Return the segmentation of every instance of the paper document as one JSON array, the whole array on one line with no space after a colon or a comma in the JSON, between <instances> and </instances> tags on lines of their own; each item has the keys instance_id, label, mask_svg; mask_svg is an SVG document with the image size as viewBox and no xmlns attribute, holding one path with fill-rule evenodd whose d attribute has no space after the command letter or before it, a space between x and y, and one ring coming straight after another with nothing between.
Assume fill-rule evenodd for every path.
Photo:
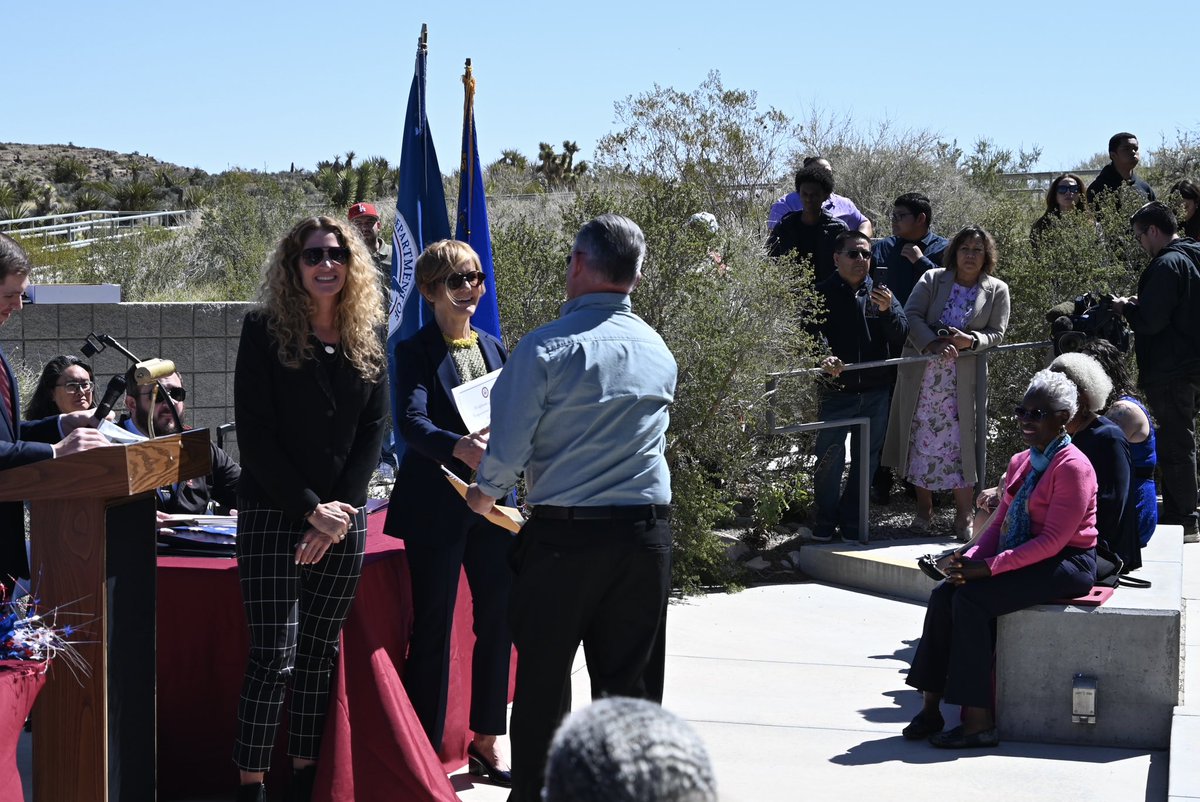
<instances>
[{"instance_id":1,"label":"paper document","mask_svg":"<svg viewBox=\"0 0 1200 802\"><path fill-rule=\"evenodd\" d=\"M111 443L125 445L144 441L149 438L133 432L110 421L104 420L97 428L100 433L106 436Z\"/></svg>"},{"instance_id":2,"label":"paper document","mask_svg":"<svg viewBox=\"0 0 1200 802\"><path fill-rule=\"evenodd\" d=\"M495 505L491 511L484 516L489 521L513 533L518 533L525 520L519 510L508 506ZM444 466L440 466L447 479L465 500L468 485Z\"/></svg>"},{"instance_id":3,"label":"paper document","mask_svg":"<svg viewBox=\"0 0 1200 802\"><path fill-rule=\"evenodd\" d=\"M469 433L477 432L490 425L490 399L492 387L501 371L495 370L477 379L452 388L451 393L458 410Z\"/></svg>"}]
</instances>

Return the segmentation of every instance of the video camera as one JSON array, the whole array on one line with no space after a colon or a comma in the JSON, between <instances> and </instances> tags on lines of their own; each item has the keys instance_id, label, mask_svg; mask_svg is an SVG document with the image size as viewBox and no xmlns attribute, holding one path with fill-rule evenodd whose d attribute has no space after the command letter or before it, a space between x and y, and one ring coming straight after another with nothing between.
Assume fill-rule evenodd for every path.
<instances>
[{"instance_id":1,"label":"video camera","mask_svg":"<svg viewBox=\"0 0 1200 802\"><path fill-rule=\"evenodd\" d=\"M1046 319L1050 323L1055 355L1078 351L1089 338L1105 339L1123 353L1129 350L1131 333L1122 315L1117 313L1112 306L1113 295L1093 292L1076 297L1073 301L1060 303L1047 312Z\"/></svg>"}]
</instances>

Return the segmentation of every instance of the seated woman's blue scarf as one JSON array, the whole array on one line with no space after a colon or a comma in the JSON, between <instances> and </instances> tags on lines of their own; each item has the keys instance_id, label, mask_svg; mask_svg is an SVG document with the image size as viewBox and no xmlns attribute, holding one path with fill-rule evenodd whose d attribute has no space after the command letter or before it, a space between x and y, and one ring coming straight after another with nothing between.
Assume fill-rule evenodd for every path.
<instances>
[{"instance_id":1,"label":"seated woman's blue scarf","mask_svg":"<svg viewBox=\"0 0 1200 802\"><path fill-rule=\"evenodd\" d=\"M1035 447L1029 448L1031 470L1009 506L1001 530L1000 537L1001 551L1015 548L1033 537L1028 506L1029 499L1035 486L1048 467L1054 455L1072 442L1070 436L1063 432L1048 445L1044 452Z\"/></svg>"}]
</instances>

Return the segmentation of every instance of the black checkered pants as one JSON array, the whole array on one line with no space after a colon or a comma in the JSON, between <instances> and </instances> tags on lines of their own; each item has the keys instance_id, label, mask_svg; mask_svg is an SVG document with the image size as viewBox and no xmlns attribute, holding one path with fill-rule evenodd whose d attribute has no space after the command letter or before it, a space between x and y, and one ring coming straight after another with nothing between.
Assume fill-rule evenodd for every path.
<instances>
[{"instance_id":1,"label":"black checkered pants","mask_svg":"<svg viewBox=\"0 0 1200 802\"><path fill-rule=\"evenodd\" d=\"M340 632L352 604L361 573L366 536L365 510L359 509L344 540L330 547L320 562L306 566L295 565L295 549L307 524L288 520L280 510L239 504L237 550L239 577L250 636L250 653L239 704L239 730L233 757L238 768L251 773L268 771L287 684L291 684L288 754L298 759L317 759L327 710L331 675L338 653Z\"/></svg>"}]
</instances>

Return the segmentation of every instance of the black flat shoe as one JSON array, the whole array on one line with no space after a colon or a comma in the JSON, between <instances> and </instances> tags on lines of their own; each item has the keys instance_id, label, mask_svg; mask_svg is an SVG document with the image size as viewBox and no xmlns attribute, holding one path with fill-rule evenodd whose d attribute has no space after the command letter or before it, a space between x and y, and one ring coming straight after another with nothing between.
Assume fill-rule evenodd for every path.
<instances>
[{"instance_id":1,"label":"black flat shoe","mask_svg":"<svg viewBox=\"0 0 1200 802\"><path fill-rule=\"evenodd\" d=\"M964 727L961 725L948 731L935 734L929 738L930 743L937 748L950 749L983 748L991 748L999 745L999 739L995 727L972 734L965 734Z\"/></svg>"},{"instance_id":2,"label":"black flat shoe","mask_svg":"<svg viewBox=\"0 0 1200 802\"><path fill-rule=\"evenodd\" d=\"M470 776L485 777L494 784L503 787L511 787L512 782L511 771L499 768L496 764L489 762L477 748L472 741L468 747L468 768Z\"/></svg>"},{"instance_id":3,"label":"black flat shoe","mask_svg":"<svg viewBox=\"0 0 1200 802\"><path fill-rule=\"evenodd\" d=\"M237 793L236 802L266 802L266 796L265 785L262 783L250 783L240 785Z\"/></svg>"},{"instance_id":4,"label":"black flat shoe","mask_svg":"<svg viewBox=\"0 0 1200 802\"><path fill-rule=\"evenodd\" d=\"M931 716L927 716L924 710L914 717L909 725L902 730L903 738L911 740L923 740L940 733L944 728L944 719L940 713L935 713Z\"/></svg>"}]
</instances>

